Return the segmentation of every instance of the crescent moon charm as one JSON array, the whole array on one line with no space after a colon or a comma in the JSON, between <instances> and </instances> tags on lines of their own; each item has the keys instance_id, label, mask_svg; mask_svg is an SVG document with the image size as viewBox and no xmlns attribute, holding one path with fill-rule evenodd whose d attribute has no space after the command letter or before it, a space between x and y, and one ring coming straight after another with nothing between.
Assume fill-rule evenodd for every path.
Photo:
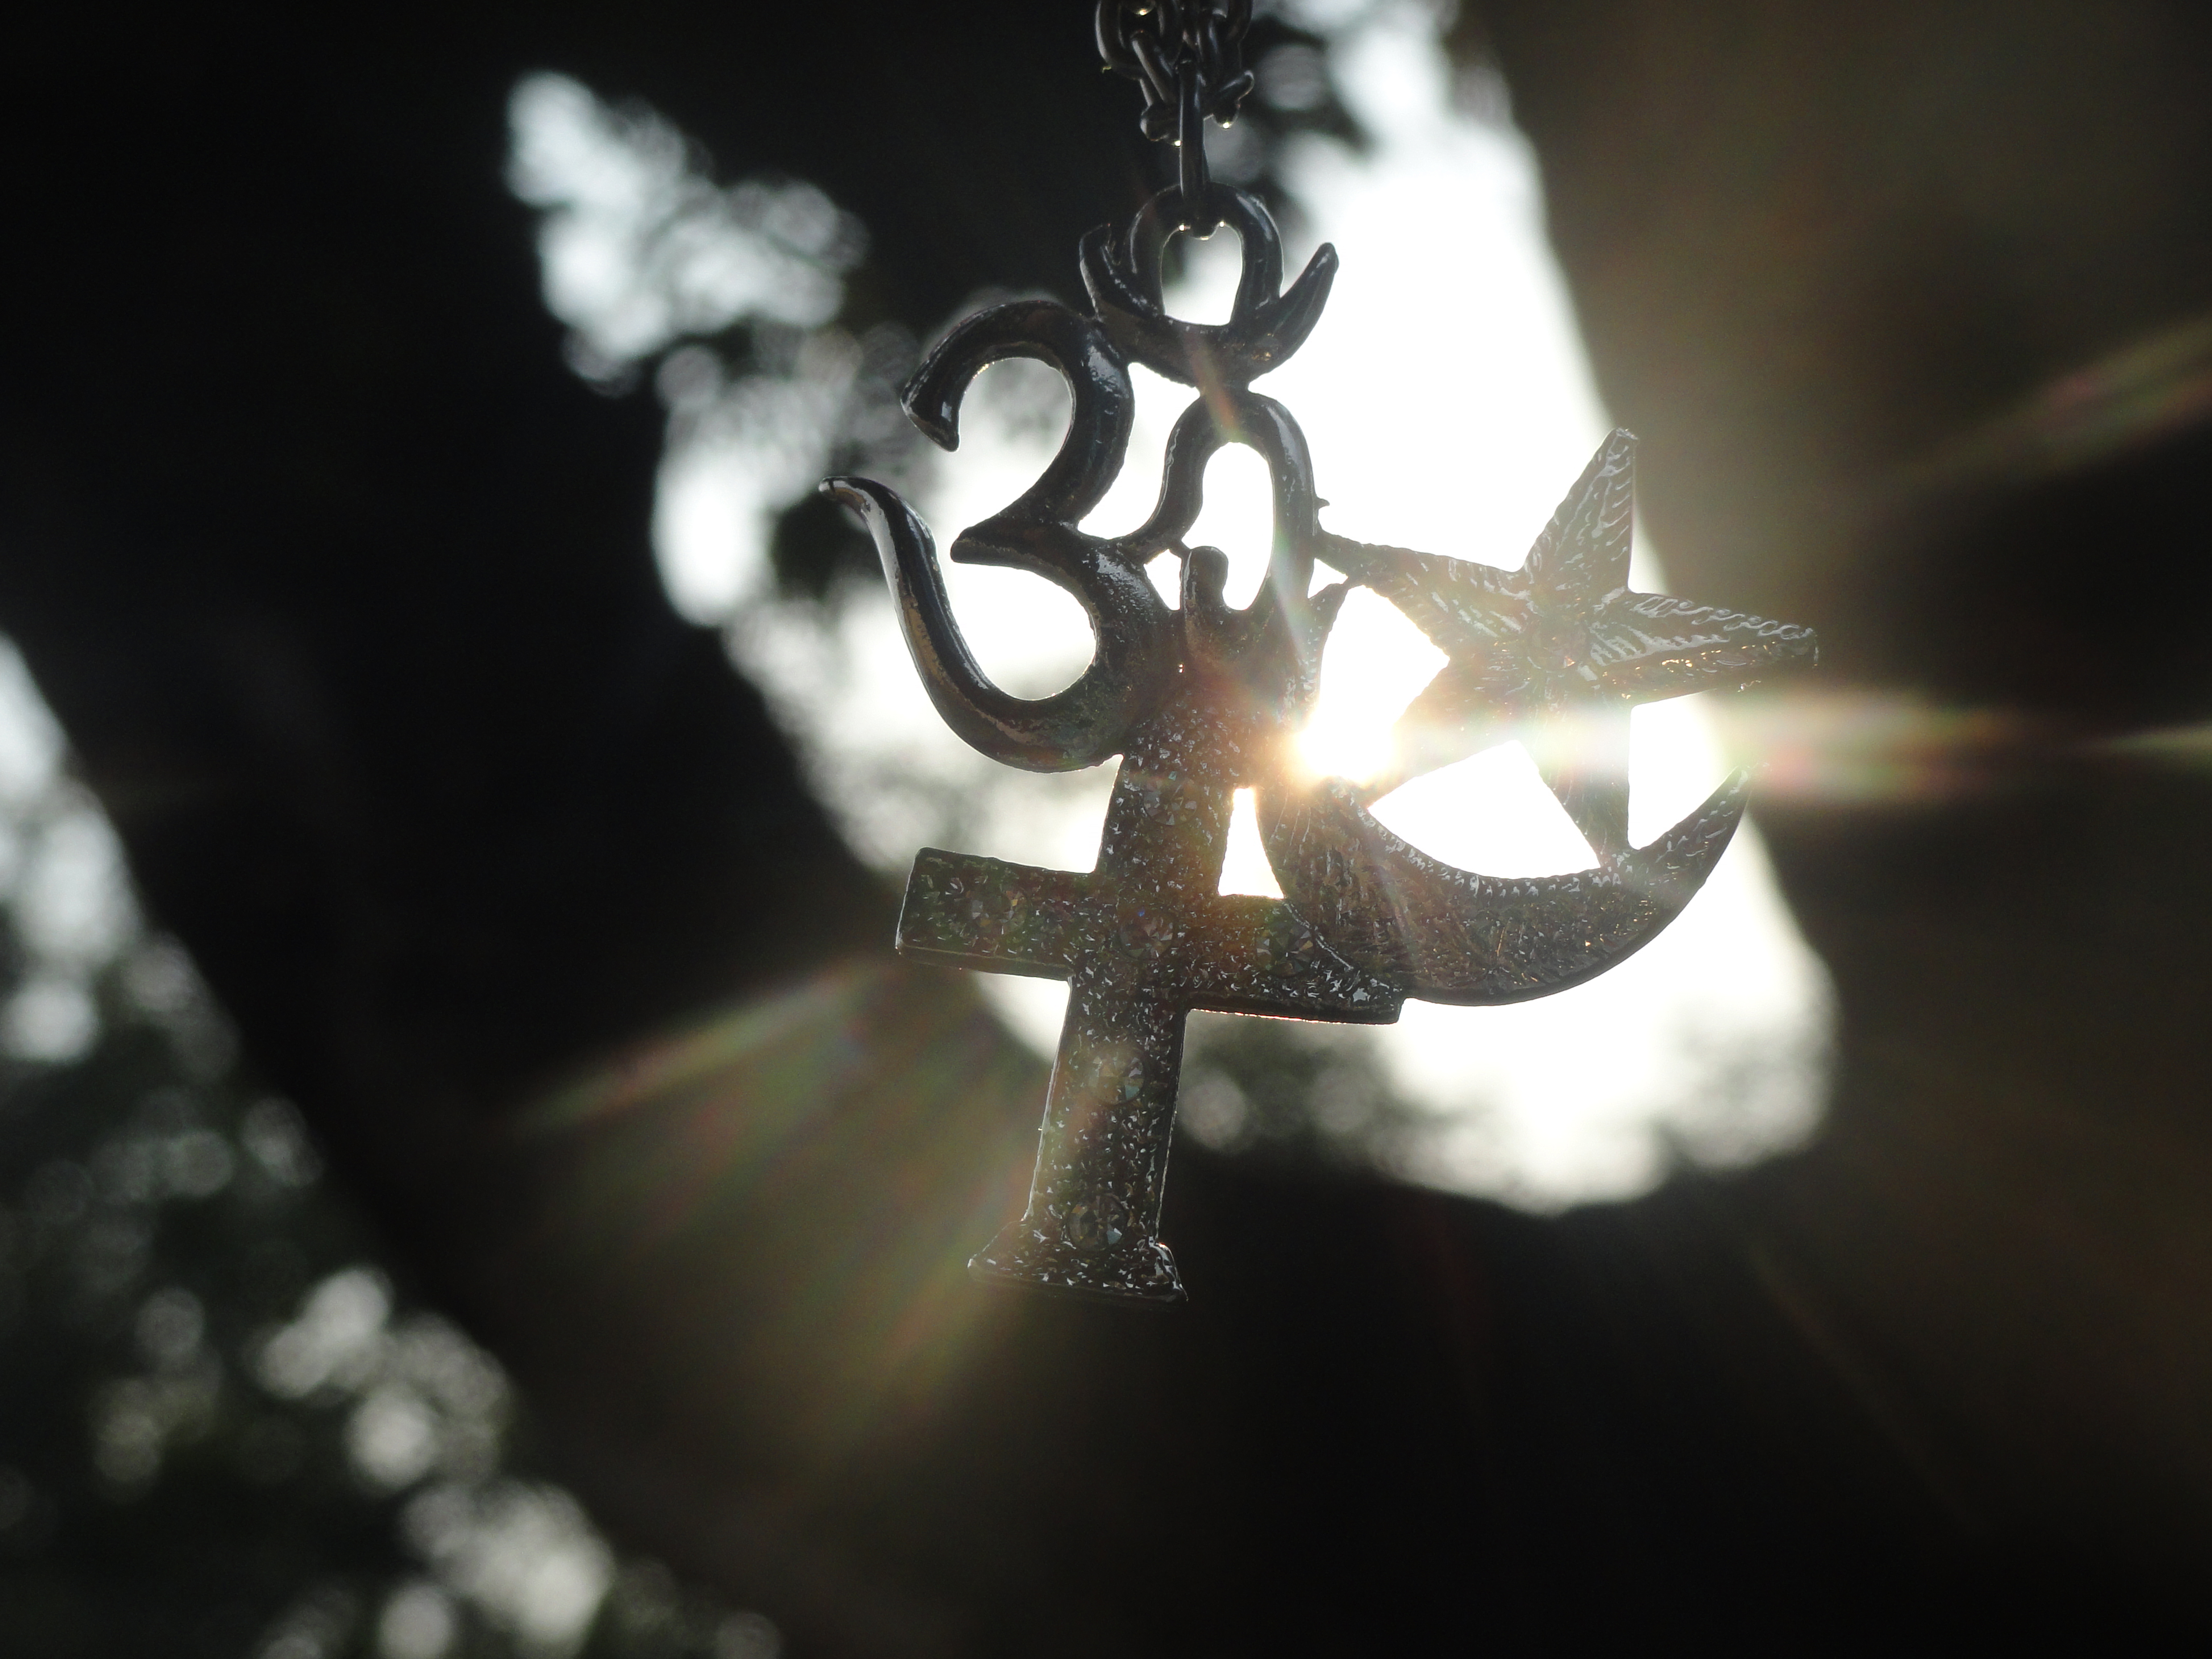
<instances>
[{"instance_id":1,"label":"crescent moon charm","mask_svg":"<svg viewBox=\"0 0 2212 1659\"><path fill-rule=\"evenodd\" d=\"M1741 685L1814 655L1811 631L1629 590L1635 439L1618 429L1600 447L1518 571L1503 571L1467 561L1328 538L1322 556L1392 602L1448 654L1449 661L1407 714L1425 749L1401 757L1379 788L1359 789L1339 779L1303 782L1285 766L1258 790L1263 842L1286 899L1346 958L1421 1000L1472 1006L1528 1000L1591 979L1655 938L1705 883L1741 820L1748 779L1738 772L1667 834L1643 849L1628 843L1627 724L1632 705L1722 683ZM1504 879L1455 868L1422 853L1379 823L1365 803L1413 775L1554 724L1573 728L1565 751L1536 742L1540 771L1598 855L1595 866L1570 875Z\"/></svg>"},{"instance_id":2,"label":"crescent moon charm","mask_svg":"<svg viewBox=\"0 0 2212 1659\"><path fill-rule=\"evenodd\" d=\"M1418 850L1380 823L1342 780L1322 780L1304 788L1264 788L1258 793L1262 841L1286 900L1346 960L1419 1000L1460 1006L1486 1006L1525 1000L1579 984L1607 970L1656 937L1702 886L1731 839L1744 811L1748 777L1738 771L1701 805L1653 843L1576 873L1538 878L1497 878L1452 867Z\"/></svg>"}]
</instances>

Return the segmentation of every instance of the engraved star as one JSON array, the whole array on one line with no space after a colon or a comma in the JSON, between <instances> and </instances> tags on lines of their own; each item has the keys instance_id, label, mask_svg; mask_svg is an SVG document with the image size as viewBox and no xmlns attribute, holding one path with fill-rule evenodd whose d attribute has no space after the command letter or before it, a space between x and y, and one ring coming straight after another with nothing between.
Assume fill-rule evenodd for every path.
<instances>
[{"instance_id":1,"label":"engraved star","mask_svg":"<svg viewBox=\"0 0 2212 1659\"><path fill-rule=\"evenodd\" d=\"M1632 520L1634 436L1617 428L1599 450L1517 570L1325 536L1321 557L1393 603L1450 658L1393 727L1394 763L1362 793L1371 801L1413 777L1508 740L1522 740L1547 783L1603 864L1628 851L1629 711L1633 705L1720 686L1742 689L1778 671L1812 665L1818 657L1814 631L1627 587Z\"/></svg>"}]
</instances>

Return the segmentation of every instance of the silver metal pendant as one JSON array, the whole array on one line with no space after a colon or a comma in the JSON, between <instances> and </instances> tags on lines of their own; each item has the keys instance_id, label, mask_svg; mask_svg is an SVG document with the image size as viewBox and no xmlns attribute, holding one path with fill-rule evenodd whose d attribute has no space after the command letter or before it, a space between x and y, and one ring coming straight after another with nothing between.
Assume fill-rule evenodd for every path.
<instances>
[{"instance_id":1,"label":"silver metal pendant","mask_svg":"<svg viewBox=\"0 0 2212 1659\"><path fill-rule=\"evenodd\" d=\"M956 448L961 396L984 366L1008 356L1042 359L1067 379L1074 406L1061 449L1029 491L953 541L953 560L1023 568L1061 586L1085 605L1097 638L1091 665L1065 691L1036 701L1006 695L976 665L951 612L930 531L893 489L861 477L825 483L872 530L923 686L948 724L975 749L1007 765L1051 772L1121 759L1094 870L1074 873L926 848L914 866L898 926L898 951L921 962L1066 980L1070 994L1027 1209L970 1261L984 1279L1126 1301L1176 1303L1185 1291L1158 1229L1187 1015L1191 1009L1370 1024L1395 1022L1407 998L1475 1006L1543 996L1600 975L1658 934L1709 876L1742 816L1747 780L1737 773L1680 823L1643 848L1628 842L1627 726L1634 703L1753 681L1815 660L1812 631L1628 589L1634 439L1617 430L1598 451L1518 571L1359 542L1323 532L1304 435L1286 409L1249 386L1294 354L1322 315L1338 261L1325 246L1285 291L1279 235L1263 204L1185 166L1186 182L1160 193L1120 235L1103 227L1080 249L1091 316L1050 301L1020 301L969 317L933 350L902 393L907 413L934 442ZM1547 782L1597 854L1591 869L1540 878L1493 878L1431 860L1380 824L1368 803L1399 781L1538 727L1572 735L1533 745ZM1449 659L1399 724L1397 769L1368 789L1307 775L1292 746L1313 703L1325 640L1350 585L1367 586L1405 613ZM1268 577L1243 610L1224 605L1225 556L1184 540L1200 514L1206 461L1232 442L1260 453L1273 478L1273 525ZM1170 433L1157 507L1130 535L1103 539L1079 528L1121 470L1133 420L1132 362L1200 392ZM1203 326L1169 317L1161 301L1160 251L1175 231L1222 222L1239 233L1243 270L1229 322ZM1280 901L1218 892L1233 790L1251 787ZM1168 553L1182 562L1180 610L1158 597L1144 566ZM1317 561L1344 578L1310 592Z\"/></svg>"}]
</instances>

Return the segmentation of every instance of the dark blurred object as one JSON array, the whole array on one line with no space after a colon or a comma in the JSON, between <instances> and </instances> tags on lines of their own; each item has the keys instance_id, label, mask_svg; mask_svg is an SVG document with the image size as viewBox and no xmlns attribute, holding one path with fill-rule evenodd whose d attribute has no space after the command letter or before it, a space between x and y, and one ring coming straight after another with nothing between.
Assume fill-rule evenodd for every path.
<instances>
[{"instance_id":1,"label":"dark blurred object","mask_svg":"<svg viewBox=\"0 0 2212 1659\"><path fill-rule=\"evenodd\" d=\"M881 580L880 563L872 538L842 506L830 498L810 493L779 514L771 538L771 561L780 592L787 596L825 600L842 584Z\"/></svg>"},{"instance_id":2,"label":"dark blurred object","mask_svg":"<svg viewBox=\"0 0 2212 1659\"><path fill-rule=\"evenodd\" d=\"M9 43L9 343L0 365L0 608L124 836L142 886L414 1273L505 1358L539 1411L548 1455L612 1527L776 1616L801 1654L1305 1652L1752 1634L1790 1644L2139 1625L2186 1607L2212 1523L2206 1000L2202 774L2022 775L2014 794L1878 812L1768 813L1778 862L1844 995L1843 1091L1829 1139L1790 1166L1554 1224L1350 1178L1182 1154L1166 1231L1209 1297L1177 1321L975 1299L959 1279L960 1243L1019 1198L959 1171L1026 1168L1036 1074L968 1000L887 967L889 901L831 836L757 697L663 601L645 542L661 412L580 384L539 302L528 214L501 186L507 90L541 67L653 104L710 147L725 177L766 167L817 182L871 233L848 319L928 333L986 281L1073 294L1067 248L1157 184L1121 82L1093 70L1086 5L331 9L294 18L50 12ZM1553 223L1615 415L1644 434L1647 512L1685 587L1818 625L1842 679L2039 710L2094 732L2204 714L2194 487L2208 456L2184 351L2149 352L2212 303L2212 56L2178 6L1497 5L1481 33L1543 160ZM2100 409L2154 404L2121 443L2057 443L2051 383L2104 363ZM1333 120L1310 41L1261 46L1259 106Z\"/></svg>"},{"instance_id":3,"label":"dark blurred object","mask_svg":"<svg viewBox=\"0 0 2212 1659\"><path fill-rule=\"evenodd\" d=\"M19 865L0 914L6 1055L0 1062L0 1648L46 1659L250 1654L305 1659L366 1651L398 1659L457 1653L511 1659L563 1647L589 1659L772 1659L773 1626L676 1584L658 1563L617 1560L568 1494L544 1482L501 1367L447 1322L395 1296L372 1230L326 1180L316 1146L288 1102L255 1092L228 1028L177 945L135 927L118 870L96 879L105 925L54 939L52 861L76 854L82 915L84 809L65 776L27 791L19 746L0 820ZM8 706L8 743L21 745L20 707ZM71 1007L68 987L82 977L88 999Z\"/></svg>"},{"instance_id":4,"label":"dark blurred object","mask_svg":"<svg viewBox=\"0 0 2212 1659\"><path fill-rule=\"evenodd\" d=\"M1819 615L1830 676L2125 726L2203 718L2211 701L2204 645L2148 642L2083 590L2117 568L2124 612L2195 609L2212 599L2212 580L2163 481L2191 477L2212 363L2129 364L2114 357L2203 321L2212 301L2212 102L2202 95L2212 52L2212 16L2189 4L1954 3L1937 8L1570 4L1485 8L1521 121L1541 155L1551 225L1613 413L1646 434L1643 507L1687 582L1712 569L1760 614ZM2069 441L2064 415L2103 405L2102 442Z\"/></svg>"},{"instance_id":5,"label":"dark blurred object","mask_svg":"<svg viewBox=\"0 0 2212 1659\"><path fill-rule=\"evenodd\" d=\"M1963 1528L2073 1572L2100 1556L2173 1584L2212 1539L2212 968L2201 945L2212 888L2197 848L2212 811L2205 749L2102 741L2212 718L2212 574L2200 498L2212 461L2212 14L2185 4L1597 5L1496 3L1464 53L1502 65L1542 162L1551 222L1612 412L1647 436L1643 509L1682 586L1820 624L1829 684L2033 724L2039 737L1970 792L1859 805L1773 801L1758 809L1788 895L1842 993L1842 1070L1830 1128L1817 1151L1740 1184L1740 1225L1789 1267L1788 1306L1913 1453Z\"/></svg>"}]
</instances>

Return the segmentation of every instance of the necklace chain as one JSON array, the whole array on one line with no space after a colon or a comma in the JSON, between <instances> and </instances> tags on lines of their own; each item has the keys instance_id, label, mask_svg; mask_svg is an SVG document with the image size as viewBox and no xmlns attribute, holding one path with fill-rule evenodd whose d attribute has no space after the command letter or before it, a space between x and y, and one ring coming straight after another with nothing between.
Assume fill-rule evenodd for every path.
<instances>
[{"instance_id":1,"label":"necklace chain","mask_svg":"<svg viewBox=\"0 0 2212 1659\"><path fill-rule=\"evenodd\" d=\"M1136 82L1146 100L1139 126L1148 139L1176 143L1182 228L1200 235L1210 234L1220 222L1209 204L1210 181L1205 157L1203 125L1207 118L1229 125L1254 84L1254 76L1242 65L1243 39L1251 20L1251 0L1098 0L1096 14L1097 44L1107 68Z\"/></svg>"}]
</instances>

